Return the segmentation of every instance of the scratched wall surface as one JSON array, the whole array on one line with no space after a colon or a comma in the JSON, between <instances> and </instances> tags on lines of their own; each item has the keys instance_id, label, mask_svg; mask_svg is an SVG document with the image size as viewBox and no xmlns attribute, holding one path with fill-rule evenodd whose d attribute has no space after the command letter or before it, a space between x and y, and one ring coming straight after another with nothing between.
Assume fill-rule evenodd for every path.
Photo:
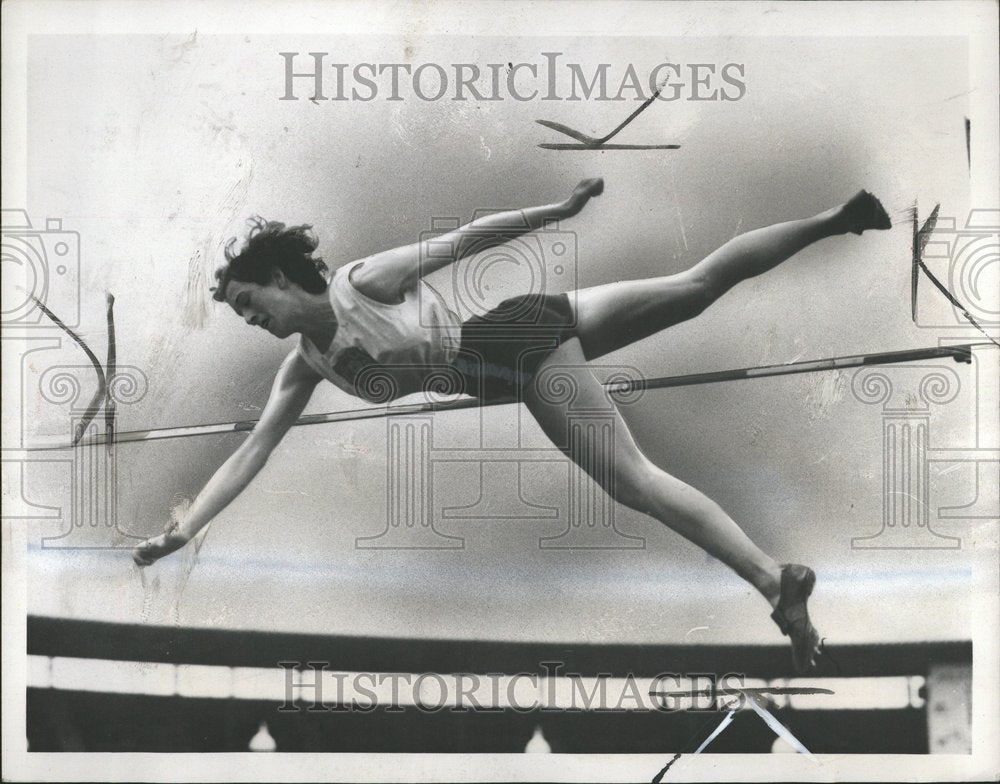
<instances>
[{"instance_id":1,"label":"scratched wall surface","mask_svg":"<svg viewBox=\"0 0 1000 784\"><path fill-rule=\"evenodd\" d=\"M195 36L36 36L29 45L28 212L36 223L53 216L81 235L81 333L102 355L104 293L115 293L119 362L141 368L150 383L145 398L118 411L121 429L249 419L260 413L279 360L291 349L211 302L207 286L225 243L251 214L315 226L330 267L419 237L435 217L469 219L474 209L516 208L561 199L583 177L604 176L606 193L561 229L575 233L579 287L683 271L738 232L830 208L862 187L875 191L897 220L915 200L963 217L970 208L964 125L968 111L966 46L959 39L710 39ZM438 530L464 540L464 548L441 551L357 549L356 539L381 532L386 514L386 423L374 422L297 429L288 436L252 488L213 523L196 562L188 551L138 575L126 551L76 549L129 542L102 527L75 533L71 546L40 547L66 523L40 524L30 561L29 612L113 620L339 633L498 638L720 642L777 642L763 603L726 570L678 536L625 509L617 511L618 530L645 538L645 549L549 550L538 539L560 533L561 521L503 520L504 503L485 501L481 520L437 519ZM851 539L878 532L883 518L883 411L851 394L852 371L650 393L625 413L640 442L658 464L716 498L762 547L779 559L811 563L821 574L815 614L842 641L961 638L969 635L971 550L855 550ZM605 359L660 375L933 345L940 335L909 320L909 229L823 241L767 276L742 284L703 316ZM284 102L281 51L328 51L336 62L536 62L552 50L590 70L600 62L649 68L662 61L745 64L747 93L740 101L656 103L627 129L624 142L682 144L680 151L562 153L537 148L539 142L563 141L533 122L545 118L600 136L637 104L593 101L405 101ZM240 442L240 436L215 436L118 447L120 526L140 537L156 532ZM961 386L953 402L932 408L930 424L936 446L970 446L991 425L972 421L978 393L969 368L957 365ZM434 467L434 510L476 503L476 466L443 465ZM525 472L523 498L566 512L566 465L555 461ZM975 495L975 471L941 465L929 472L935 506L964 505ZM508 407L484 413L488 429L520 427L526 446L544 446L542 434ZM434 438L459 443L481 423L469 412L437 417ZM29 434L65 433L66 409L33 403ZM39 469L27 480L30 493L66 500L67 477ZM355 407L358 403L329 386L318 390L309 412ZM939 530L968 542L982 521L935 520ZM65 340L53 363L83 364L78 351ZM453 302L452 279L445 271L431 281ZM871 601L885 601L885 618L871 621Z\"/></svg>"}]
</instances>

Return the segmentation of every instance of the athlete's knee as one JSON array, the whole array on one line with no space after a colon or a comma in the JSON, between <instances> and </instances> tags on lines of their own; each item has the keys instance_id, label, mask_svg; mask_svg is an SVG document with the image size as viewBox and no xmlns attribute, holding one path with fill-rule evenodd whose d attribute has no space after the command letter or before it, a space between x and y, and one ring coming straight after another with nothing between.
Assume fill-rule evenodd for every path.
<instances>
[{"instance_id":1,"label":"athlete's knee","mask_svg":"<svg viewBox=\"0 0 1000 784\"><path fill-rule=\"evenodd\" d=\"M657 477L655 468L645 458L628 456L617 460L611 475L613 479L613 488L605 488L612 490L615 500L628 507L640 511L647 512L651 507L651 499Z\"/></svg>"},{"instance_id":2,"label":"athlete's knee","mask_svg":"<svg viewBox=\"0 0 1000 784\"><path fill-rule=\"evenodd\" d=\"M708 265L699 265L685 273L686 280L684 281L685 291L684 301L692 317L701 313L716 301L731 287L731 283L725 280L720 271Z\"/></svg>"},{"instance_id":3,"label":"athlete's knee","mask_svg":"<svg viewBox=\"0 0 1000 784\"><path fill-rule=\"evenodd\" d=\"M694 297L701 310L705 310L727 292L734 284L717 270L706 270L697 276L694 283L695 291Z\"/></svg>"}]
</instances>

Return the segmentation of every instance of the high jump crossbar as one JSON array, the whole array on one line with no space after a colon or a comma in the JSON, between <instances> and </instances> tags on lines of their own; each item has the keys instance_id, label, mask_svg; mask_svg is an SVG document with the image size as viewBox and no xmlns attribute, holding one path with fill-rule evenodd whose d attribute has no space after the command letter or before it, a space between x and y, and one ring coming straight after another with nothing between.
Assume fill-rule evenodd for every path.
<instances>
[{"instance_id":1,"label":"high jump crossbar","mask_svg":"<svg viewBox=\"0 0 1000 784\"><path fill-rule=\"evenodd\" d=\"M903 363L930 359L951 358L958 362L970 364L972 360L972 349L988 343L972 343L847 356L683 375L610 381L603 384L611 395L622 395L644 390L660 389L788 375ZM344 410L302 416L292 426L304 426L474 408L515 403L515 398L487 402L467 397L443 401L430 401L408 404L393 404L354 410ZM258 419L229 422L117 432L110 438L105 432L82 438L77 446L87 446L146 441L253 431ZM71 444L60 443L49 446L40 443L29 447L24 451L47 451L73 448Z\"/></svg>"}]
</instances>

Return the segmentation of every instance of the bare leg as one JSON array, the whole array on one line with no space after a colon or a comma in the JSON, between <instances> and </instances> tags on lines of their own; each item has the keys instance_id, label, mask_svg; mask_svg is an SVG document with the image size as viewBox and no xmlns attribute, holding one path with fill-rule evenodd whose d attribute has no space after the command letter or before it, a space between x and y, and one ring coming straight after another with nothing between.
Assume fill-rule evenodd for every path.
<instances>
[{"instance_id":1,"label":"bare leg","mask_svg":"<svg viewBox=\"0 0 1000 784\"><path fill-rule=\"evenodd\" d=\"M529 410L552 441L601 485L616 501L653 517L724 563L756 588L774 607L777 603L780 587L780 567L774 560L758 548L721 507L702 493L659 468L642 453L625 422L588 368L580 342L574 339L565 343L542 364L538 374L544 377L546 367L570 375L576 393L572 400L553 400L544 395L544 383L526 388L524 400ZM586 444L571 450L569 409L570 405L592 410L614 410L614 441L603 454L599 444Z\"/></svg>"},{"instance_id":2,"label":"bare leg","mask_svg":"<svg viewBox=\"0 0 1000 784\"><path fill-rule=\"evenodd\" d=\"M626 281L576 291L578 331L588 360L595 358L698 315L737 283L772 269L812 243L827 237L874 228L889 228L888 219L877 200L863 191L845 204L809 218L785 222L748 232L734 238L690 269L675 275L636 281Z\"/></svg>"}]
</instances>

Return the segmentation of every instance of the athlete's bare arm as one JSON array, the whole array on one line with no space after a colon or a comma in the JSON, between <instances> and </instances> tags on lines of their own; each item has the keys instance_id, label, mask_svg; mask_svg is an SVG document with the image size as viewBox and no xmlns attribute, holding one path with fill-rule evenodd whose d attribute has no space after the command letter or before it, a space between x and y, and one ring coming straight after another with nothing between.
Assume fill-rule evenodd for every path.
<instances>
[{"instance_id":1,"label":"athlete's bare arm","mask_svg":"<svg viewBox=\"0 0 1000 784\"><path fill-rule=\"evenodd\" d=\"M321 378L294 349L283 362L277 374L268 400L258 423L248 438L215 473L192 504L185 519L165 532L145 542L133 551L133 558L138 565L145 566L182 547L243 491L266 463L271 453L302 413Z\"/></svg>"},{"instance_id":2,"label":"athlete's bare arm","mask_svg":"<svg viewBox=\"0 0 1000 784\"><path fill-rule=\"evenodd\" d=\"M393 303L401 301L404 293L415 288L420 278L446 266L472 253L477 253L504 243L525 233L544 227L547 222L569 218L579 213L589 200L603 192L603 178L582 180L568 198L561 202L518 210L500 212L485 216L457 229L440 236L372 255L352 272L351 283L365 295L384 302Z\"/></svg>"}]
</instances>

